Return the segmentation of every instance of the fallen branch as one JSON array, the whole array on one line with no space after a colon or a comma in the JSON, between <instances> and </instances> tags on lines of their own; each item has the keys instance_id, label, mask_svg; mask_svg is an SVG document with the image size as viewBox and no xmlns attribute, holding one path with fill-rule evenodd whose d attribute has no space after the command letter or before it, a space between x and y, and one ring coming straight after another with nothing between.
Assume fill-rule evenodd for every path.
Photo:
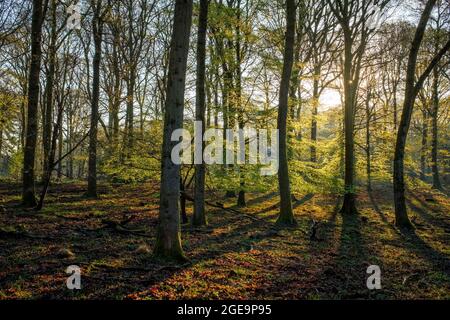
<instances>
[{"instance_id":1,"label":"fallen branch","mask_svg":"<svg viewBox=\"0 0 450 320\"><path fill-rule=\"evenodd\" d=\"M103 227L109 228L117 232L124 234L131 234L137 236L152 238L150 235L143 233L144 229L135 230L129 229L124 226L129 223L133 218L132 216L120 222L115 221L111 220L102 220L102 222L105 226Z\"/></svg>"},{"instance_id":2,"label":"fallen branch","mask_svg":"<svg viewBox=\"0 0 450 320\"><path fill-rule=\"evenodd\" d=\"M225 211L245 216L254 221L262 222L266 222L263 219L255 217L254 216L240 211L232 208L226 208L223 204L218 202L214 203L205 200L205 204L215 208L221 209ZM194 199L185 192L183 192L183 197L184 195L185 199L191 202L194 202Z\"/></svg>"},{"instance_id":3,"label":"fallen branch","mask_svg":"<svg viewBox=\"0 0 450 320\"><path fill-rule=\"evenodd\" d=\"M27 238L31 239L48 240L53 239L52 237L44 236L39 236L33 235L23 230L8 230L0 228L0 238L6 239L9 238L18 239Z\"/></svg>"}]
</instances>

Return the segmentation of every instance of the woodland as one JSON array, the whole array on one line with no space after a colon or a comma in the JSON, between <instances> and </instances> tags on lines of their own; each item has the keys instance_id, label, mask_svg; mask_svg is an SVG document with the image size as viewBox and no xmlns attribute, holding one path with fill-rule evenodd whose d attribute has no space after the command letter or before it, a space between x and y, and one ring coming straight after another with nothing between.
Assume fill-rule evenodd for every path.
<instances>
[{"instance_id":1,"label":"woodland","mask_svg":"<svg viewBox=\"0 0 450 320\"><path fill-rule=\"evenodd\" d=\"M149 300L232 300L450 299L450 1L444 0L10 0L0 0L0 300L58 299L67 300L115 299ZM245 161L209 164L200 154L200 162L176 164L172 153L181 140L173 140L173 133L180 128L201 139L211 127L225 136L228 129L277 132L278 146L269 150L279 169L272 175L261 174L262 163L251 163L251 138L240 141ZM81 289L71 290L66 284L68 266L78 266L81 271ZM381 287L371 288L368 280L372 266L379 268ZM208 149L208 141L200 139L200 152ZM182 139L189 147L199 141Z\"/></svg>"}]
</instances>

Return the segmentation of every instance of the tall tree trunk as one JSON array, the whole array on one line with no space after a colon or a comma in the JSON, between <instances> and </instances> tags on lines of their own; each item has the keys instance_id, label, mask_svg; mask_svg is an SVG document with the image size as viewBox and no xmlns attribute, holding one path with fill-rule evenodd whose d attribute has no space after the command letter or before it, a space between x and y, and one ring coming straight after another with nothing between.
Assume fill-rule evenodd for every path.
<instances>
[{"instance_id":1,"label":"tall tree trunk","mask_svg":"<svg viewBox=\"0 0 450 320\"><path fill-rule=\"evenodd\" d=\"M126 129L124 149L125 156L127 157L129 156L134 143L134 97L136 77L136 73L133 66L129 72L129 75L127 81L127 101L126 106L127 104L126 115Z\"/></svg>"},{"instance_id":2,"label":"tall tree trunk","mask_svg":"<svg viewBox=\"0 0 450 320\"><path fill-rule=\"evenodd\" d=\"M295 27L296 29L296 5L295 0L286 0L287 23L284 57L283 69L280 87L278 120L279 138L279 168L278 177L280 197L280 214L276 224L283 225L297 225L294 217L291 199L291 193L289 177L289 171L287 153L287 133L288 103L289 87L290 83L294 57Z\"/></svg>"},{"instance_id":3,"label":"tall tree trunk","mask_svg":"<svg viewBox=\"0 0 450 320\"><path fill-rule=\"evenodd\" d=\"M438 160L438 124L439 102L439 70L437 66L433 70L433 94L432 129L432 142L431 140L432 148L432 164L433 184L433 188L439 190L443 190L442 185L440 181L439 173Z\"/></svg>"},{"instance_id":4,"label":"tall tree trunk","mask_svg":"<svg viewBox=\"0 0 450 320\"><path fill-rule=\"evenodd\" d=\"M180 193L180 165L174 164L171 158L171 153L177 142L171 141L171 136L174 130L183 128L183 121L185 86L188 53L189 51L189 43L192 20L193 0L175 0L174 24L171 43L168 79L167 83L163 138L162 157L160 200L159 221L154 254L159 257L177 260L186 260L181 245L180 216L180 209L179 205Z\"/></svg>"},{"instance_id":5,"label":"tall tree trunk","mask_svg":"<svg viewBox=\"0 0 450 320\"><path fill-rule=\"evenodd\" d=\"M3 148L2 150L3 144L3 129L4 128L0 127L0 163L2 163L2 154Z\"/></svg>"},{"instance_id":6,"label":"tall tree trunk","mask_svg":"<svg viewBox=\"0 0 450 320\"><path fill-rule=\"evenodd\" d=\"M396 224L398 227L412 229L413 227L408 217L406 205L405 194L404 167L404 157L406 142L411 120L414 105L418 92L415 83L415 77L417 60L418 54L422 41L426 27L428 21L432 10L437 0L429 0L427 3L423 12L412 43L409 55L407 70L405 90L405 98L403 106L403 110L398 130L394 160L394 175L393 179L395 208Z\"/></svg>"},{"instance_id":7,"label":"tall tree trunk","mask_svg":"<svg viewBox=\"0 0 450 320\"><path fill-rule=\"evenodd\" d=\"M43 0L33 0L32 28L31 33L31 60L28 84L28 110L24 157L23 176L23 185L22 202L25 207L33 207L37 205L35 194L35 154L37 141L38 119L39 87L39 81L41 65L41 58L42 52L41 48L42 34L42 26L44 15Z\"/></svg>"},{"instance_id":8,"label":"tall tree trunk","mask_svg":"<svg viewBox=\"0 0 450 320\"><path fill-rule=\"evenodd\" d=\"M426 181L427 168L427 164L428 142L428 111L426 103L424 103L423 105L422 116L423 114L422 131L421 151L420 166L421 168L420 177L422 181Z\"/></svg>"},{"instance_id":9,"label":"tall tree trunk","mask_svg":"<svg viewBox=\"0 0 450 320\"><path fill-rule=\"evenodd\" d=\"M194 198L194 212L192 222L194 226L206 225L207 223L205 212L205 184L206 170L203 155L204 145L203 138L205 130L205 86L206 68L205 64L206 56L206 39L208 15L208 4L209 0L200 0L200 8L198 32L197 45L197 69L196 92L196 121L201 122L201 129L195 134L198 134L202 142L200 151L196 149L197 159L201 160L202 164L195 164L195 171Z\"/></svg>"},{"instance_id":10,"label":"tall tree trunk","mask_svg":"<svg viewBox=\"0 0 450 320\"><path fill-rule=\"evenodd\" d=\"M73 125L72 112L70 109L67 114L67 130L68 134L67 139L67 149L70 150L72 149L73 133ZM73 179L74 175L74 160L73 153L72 153L68 156L66 164L67 168L67 176L69 179Z\"/></svg>"},{"instance_id":11,"label":"tall tree trunk","mask_svg":"<svg viewBox=\"0 0 450 320\"><path fill-rule=\"evenodd\" d=\"M354 183L355 169L354 140L354 127L356 88L358 84L356 82L353 76L353 54L352 50L353 46L353 40L350 29L344 30L345 61L344 62L344 97L345 95L344 110L345 156L344 163L345 169L344 176L345 190L344 201L341 213L350 215L358 213L356 206L356 188Z\"/></svg>"},{"instance_id":12,"label":"tall tree trunk","mask_svg":"<svg viewBox=\"0 0 450 320\"><path fill-rule=\"evenodd\" d=\"M45 173L43 181L43 186L39 200L39 201L35 209L36 211L40 211L43 207L45 198L47 194L51 181L52 173L55 168L55 158L56 154L57 142L59 135L59 131L61 130L60 126L62 123L62 119L64 108L62 104L59 108L57 116L57 120L53 129L53 135L51 138L51 144L49 152L48 163L48 167Z\"/></svg>"},{"instance_id":13,"label":"tall tree trunk","mask_svg":"<svg viewBox=\"0 0 450 320\"><path fill-rule=\"evenodd\" d=\"M93 63L93 76L91 110L89 141L89 158L88 163L89 167L88 174L88 185L87 196L91 198L95 198L98 196L97 191L97 139L99 115L100 79L100 67L102 52L103 22L101 16L102 0L98 0L95 9L94 7L93 30L94 43L95 49Z\"/></svg>"},{"instance_id":14,"label":"tall tree trunk","mask_svg":"<svg viewBox=\"0 0 450 320\"><path fill-rule=\"evenodd\" d=\"M311 156L311 162L317 162L317 121L319 101L319 88L320 66L316 65L314 69L313 93L312 119L311 128L311 146L310 150Z\"/></svg>"},{"instance_id":15,"label":"tall tree trunk","mask_svg":"<svg viewBox=\"0 0 450 320\"><path fill-rule=\"evenodd\" d=\"M49 50L48 57L48 72L46 78L46 83L45 102L43 120L43 140L44 162L44 177L45 177L49 168L49 158L51 145L52 123L53 117L54 87L54 83L56 67L56 56L57 50L56 46L57 36L57 22L56 13L57 7L56 0L51 0L50 12L51 14L51 29Z\"/></svg>"},{"instance_id":16,"label":"tall tree trunk","mask_svg":"<svg viewBox=\"0 0 450 320\"><path fill-rule=\"evenodd\" d=\"M370 90L368 90L366 100L366 106L365 104L366 110L366 163L367 185L367 189L369 192L372 191L371 167L371 144L370 127L371 117L370 104L371 94Z\"/></svg>"},{"instance_id":17,"label":"tall tree trunk","mask_svg":"<svg viewBox=\"0 0 450 320\"><path fill-rule=\"evenodd\" d=\"M26 107L25 98L23 98L21 104L21 115L20 134L20 144L21 150L24 150L25 146L26 122L27 124L26 115ZM25 97L27 94L27 89L25 89L23 93L23 97Z\"/></svg>"},{"instance_id":18,"label":"tall tree trunk","mask_svg":"<svg viewBox=\"0 0 450 320\"><path fill-rule=\"evenodd\" d=\"M296 29L296 33L294 47L294 59L293 68L291 74L290 86L289 91L289 101L288 134L287 133L288 149L287 151L288 155L288 161L293 158L294 154L294 150L292 145L292 141L296 138L296 133L294 125L296 121L297 111L299 106L300 94L299 90L300 86L299 83L300 69L299 65L300 61L300 54L302 43L302 29L300 24ZM298 10L298 19L297 23L303 23L302 18L302 12L303 8Z\"/></svg>"},{"instance_id":19,"label":"tall tree trunk","mask_svg":"<svg viewBox=\"0 0 450 320\"><path fill-rule=\"evenodd\" d=\"M242 70L241 66L242 62L241 41L241 0L237 0L237 5L236 42L235 46L236 60L235 75L236 81L236 100L238 111L238 126L240 130L244 130L245 123L244 122L244 107L242 99ZM245 178L245 170L243 165L238 165L239 181L239 190L238 194L237 205L241 207L246 207Z\"/></svg>"},{"instance_id":20,"label":"tall tree trunk","mask_svg":"<svg viewBox=\"0 0 450 320\"><path fill-rule=\"evenodd\" d=\"M58 159L62 159L61 158L63 155L63 143L64 145L63 136L63 132L62 127L63 123L63 117L61 116L59 120L60 121L58 124L59 133L58 142ZM61 161L58 163L57 178L60 180L62 177L63 162Z\"/></svg>"},{"instance_id":21,"label":"tall tree trunk","mask_svg":"<svg viewBox=\"0 0 450 320\"><path fill-rule=\"evenodd\" d=\"M397 98L398 82L396 81L394 82L393 91L393 118L394 130L397 130L398 118L398 105ZM401 63L399 60L398 62L399 74L400 72L401 67Z\"/></svg>"},{"instance_id":22,"label":"tall tree trunk","mask_svg":"<svg viewBox=\"0 0 450 320\"><path fill-rule=\"evenodd\" d=\"M113 97L111 115L111 126L112 153L117 154L119 147L119 114L121 94L121 76L120 72L119 63L118 52L120 44L120 39L117 31L113 31L113 62L114 82L113 91L114 89Z\"/></svg>"},{"instance_id":23,"label":"tall tree trunk","mask_svg":"<svg viewBox=\"0 0 450 320\"><path fill-rule=\"evenodd\" d=\"M129 156L134 143L134 97L135 93L136 73L136 66L134 50L135 42L133 35L133 30L134 26L133 19L133 10L131 5L128 9L129 16L128 17L129 21L128 34L128 62L127 91L127 96L126 123L126 133L125 137L126 143L124 144L125 156L127 157ZM129 3L132 4L132 1Z\"/></svg>"}]
</instances>

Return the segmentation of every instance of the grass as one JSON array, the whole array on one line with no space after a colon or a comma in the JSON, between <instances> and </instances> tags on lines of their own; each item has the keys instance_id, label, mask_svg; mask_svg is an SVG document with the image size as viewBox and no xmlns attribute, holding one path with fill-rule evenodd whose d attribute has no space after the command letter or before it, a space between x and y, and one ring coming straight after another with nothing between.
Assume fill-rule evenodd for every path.
<instances>
[{"instance_id":1,"label":"grass","mask_svg":"<svg viewBox=\"0 0 450 320\"><path fill-rule=\"evenodd\" d=\"M189 225L182 227L183 246L190 262L182 265L168 264L154 259L151 254L157 224L158 210L158 186L154 182L142 185L126 186L102 186L100 200L83 199L84 184L56 185L49 195L45 210L39 214L24 211L16 207L20 190L17 186L0 185L0 205L5 209L0 214L0 230L7 231L0 234L0 299L271 299L450 299L450 202L446 196L425 190L408 192L408 205L416 230L411 233L402 233L393 226L393 212L390 191L381 187L370 194L361 193L358 199L359 216L349 217L338 215L338 197L334 195L298 195L294 205L298 228L275 229L279 200L276 193L248 194L248 208L239 208L243 214L212 208L208 209L208 227L192 229ZM68 276L64 270L70 265L79 265L82 270L82 290L74 292L66 289L65 281ZM382 271L382 290L371 291L366 288L367 266L378 264ZM131 217L126 228L139 230L139 235L120 232L103 224L105 219L118 222ZM313 220L319 222L317 241L309 240L310 228ZM212 201L222 201L226 207L233 207L235 199L222 199L216 194L211 196ZM33 236L23 237L15 235L20 231Z\"/></svg>"}]
</instances>

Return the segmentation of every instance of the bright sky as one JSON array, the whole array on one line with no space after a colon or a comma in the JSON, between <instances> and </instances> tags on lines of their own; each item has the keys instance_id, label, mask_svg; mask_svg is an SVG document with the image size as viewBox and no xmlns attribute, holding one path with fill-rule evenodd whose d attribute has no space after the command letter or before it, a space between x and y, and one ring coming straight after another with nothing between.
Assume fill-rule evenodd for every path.
<instances>
[{"instance_id":1,"label":"bright sky","mask_svg":"<svg viewBox=\"0 0 450 320\"><path fill-rule=\"evenodd\" d=\"M320 98L320 111L322 111L337 107L341 105L341 97L340 93L336 90L332 89L325 89Z\"/></svg>"}]
</instances>

